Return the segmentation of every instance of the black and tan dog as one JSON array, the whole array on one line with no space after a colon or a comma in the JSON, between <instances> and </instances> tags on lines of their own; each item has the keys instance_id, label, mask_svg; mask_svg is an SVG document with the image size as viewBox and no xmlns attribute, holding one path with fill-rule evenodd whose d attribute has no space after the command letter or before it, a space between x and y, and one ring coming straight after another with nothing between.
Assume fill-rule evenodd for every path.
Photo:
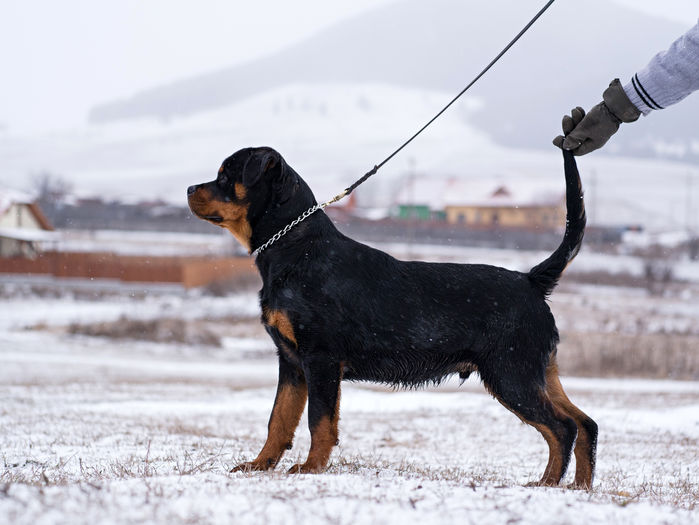
<instances>
[{"instance_id":1,"label":"black and tan dog","mask_svg":"<svg viewBox=\"0 0 699 525\"><path fill-rule=\"evenodd\" d=\"M280 379L269 423L267 440L256 459L238 466L236 470L263 470L273 468L290 445L308 399L308 419L312 440L308 457L304 464L295 465L289 472L317 472L325 469L333 446L337 444L341 380L362 380L414 387L459 373L463 378L476 370L489 392L508 409L541 432L549 447L549 460L539 485L557 485L564 475L574 446L576 462L575 487L590 488L593 478L598 425L568 400L559 380L555 353L559 336L546 299L569 262L575 257L582 241L585 219L580 181L573 155L564 151L567 192L567 226L562 243L550 257L526 273L486 265L413 262L400 261L383 252L358 243L339 232L325 213L319 210L259 254L255 260L264 284L260 294L262 321L278 349ZM263 147L240 150L224 161L216 180L188 188L189 208L199 217L229 230L251 253L317 202L308 186L275 150Z\"/></svg>"}]
</instances>

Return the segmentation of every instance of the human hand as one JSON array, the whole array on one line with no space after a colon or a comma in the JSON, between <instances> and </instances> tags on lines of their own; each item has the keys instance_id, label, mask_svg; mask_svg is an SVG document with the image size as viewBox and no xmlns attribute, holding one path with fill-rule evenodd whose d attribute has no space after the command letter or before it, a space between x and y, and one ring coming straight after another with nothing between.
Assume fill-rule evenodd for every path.
<instances>
[{"instance_id":1,"label":"human hand","mask_svg":"<svg viewBox=\"0 0 699 525\"><path fill-rule=\"evenodd\" d=\"M586 114L582 107L577 107L572 110L570 116L564 116L562 121L563 135L559 135L553 140L553 144L560 148L571 151L577 156L586 154L602 147L618 129L622 122L632 122L638 119L641 113L629 100L618 79L615 79L605 91L603 95L603 101L595 106Z\"/></svg>"}]
</instances>

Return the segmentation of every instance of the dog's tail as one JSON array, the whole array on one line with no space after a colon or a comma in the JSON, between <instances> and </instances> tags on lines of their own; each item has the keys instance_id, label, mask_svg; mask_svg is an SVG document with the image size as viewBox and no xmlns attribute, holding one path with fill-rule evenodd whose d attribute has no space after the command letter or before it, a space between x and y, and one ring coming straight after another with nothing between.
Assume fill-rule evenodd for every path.
<instances>
[{"instance_id":1,"label":"dog's tail","mask_svg":"<svg viewBox=\"0 0 699 525\"><path fill-rule=\"evenodd\" d=\"M568 265L575 257L579 251L582 243L586 221L585 209L581 182L575 159L572 152L563 150L565 176L566 182L566 204L567 208L565 233L562 242L552 255L529 271L528 276L533 284L546 296L550 294L556 285L561 275Z\"/></svg>"}]
</instances>

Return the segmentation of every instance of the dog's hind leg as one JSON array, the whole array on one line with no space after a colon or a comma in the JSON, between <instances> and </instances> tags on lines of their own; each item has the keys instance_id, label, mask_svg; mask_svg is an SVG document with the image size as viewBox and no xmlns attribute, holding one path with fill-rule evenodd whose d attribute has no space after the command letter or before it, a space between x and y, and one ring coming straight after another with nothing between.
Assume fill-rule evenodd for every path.
<instances>
[{"instance_id":1,"label":"dog's hind leg","mask_svg":"<svg viewBox=\"0 0 699 525\"><path fill-rule=\"evenodd\" d=\"M508 373L490 374L487 365L478 367L485 385L495 398L524 422L531 425L541 433L549 446L549 457L547 466L541 479L533 485L557 486L565 474L570 460L577 432L576 422L567 414L554 405L544 387L532 379L530 367L507 367Z\"/></svg>"},{"instance_id":2,"label":"dog's hind leg","mask_svg":"<svg viewBox=\"0 0 699 525\"><path fill-rule=\"evenodd\" d=\"M577 425L578 433L574 451L576 462L575 480L570 488L585 489L591 489L594 478L595 460L598 428L596 423L570 401L563 389L558 376L558 367L554 357L546 368L546 391L553 404L560 410L571 416Z\"/></svg>"},{"instance_id":3,"label":"dog's hind leg","mask_svg":"<svg viewBox=\"0 0 699 525\"><path fill-rule=\"evenodd\" d=\"M342 377L342 365L324 359L310 359L303 363L308 385L309 404L308 413L308 422L311 435L311 447L306 461L302 464L294 465L288 473L313 473L322 471L326 467L332 448L338 443L338 425L339 417L340 385Z\"/></svg>"},{"instance_id":4,"label":"dog's hind leg","mask_svg":"<svg viewBox=\"0 0 699 525\"><path fill-rule=\"evenodd\" d=\"M305 406L307 397L307 387L305 378L302 370L280 357L279 362L279 380L274 404L268 425L268 435L265 444L255 460L238 465L231 471L269 470L274 467L287 449L291 448L294 435Z\"/></svg>"}]
</instances>

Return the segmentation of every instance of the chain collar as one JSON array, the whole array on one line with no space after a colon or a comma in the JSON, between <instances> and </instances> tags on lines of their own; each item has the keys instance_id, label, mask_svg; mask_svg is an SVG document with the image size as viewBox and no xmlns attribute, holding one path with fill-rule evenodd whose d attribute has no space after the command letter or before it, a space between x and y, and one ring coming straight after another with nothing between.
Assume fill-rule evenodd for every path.
<instances>
[{"instance_id":1,"label":"chain collar","mask_svg":"<svg viewBox=\"0 0 699 525\"><path fill-rule=\"evenodd\" d=\"M317 211L323 209L329 205L340 200L348 194L347 189L328 201L315 205L305 211L297 218L275 234L266 242L252 252L252 256L256 257L263 251L289 232L294 227L306 219Z\"/></svg>"}]
</instances>

